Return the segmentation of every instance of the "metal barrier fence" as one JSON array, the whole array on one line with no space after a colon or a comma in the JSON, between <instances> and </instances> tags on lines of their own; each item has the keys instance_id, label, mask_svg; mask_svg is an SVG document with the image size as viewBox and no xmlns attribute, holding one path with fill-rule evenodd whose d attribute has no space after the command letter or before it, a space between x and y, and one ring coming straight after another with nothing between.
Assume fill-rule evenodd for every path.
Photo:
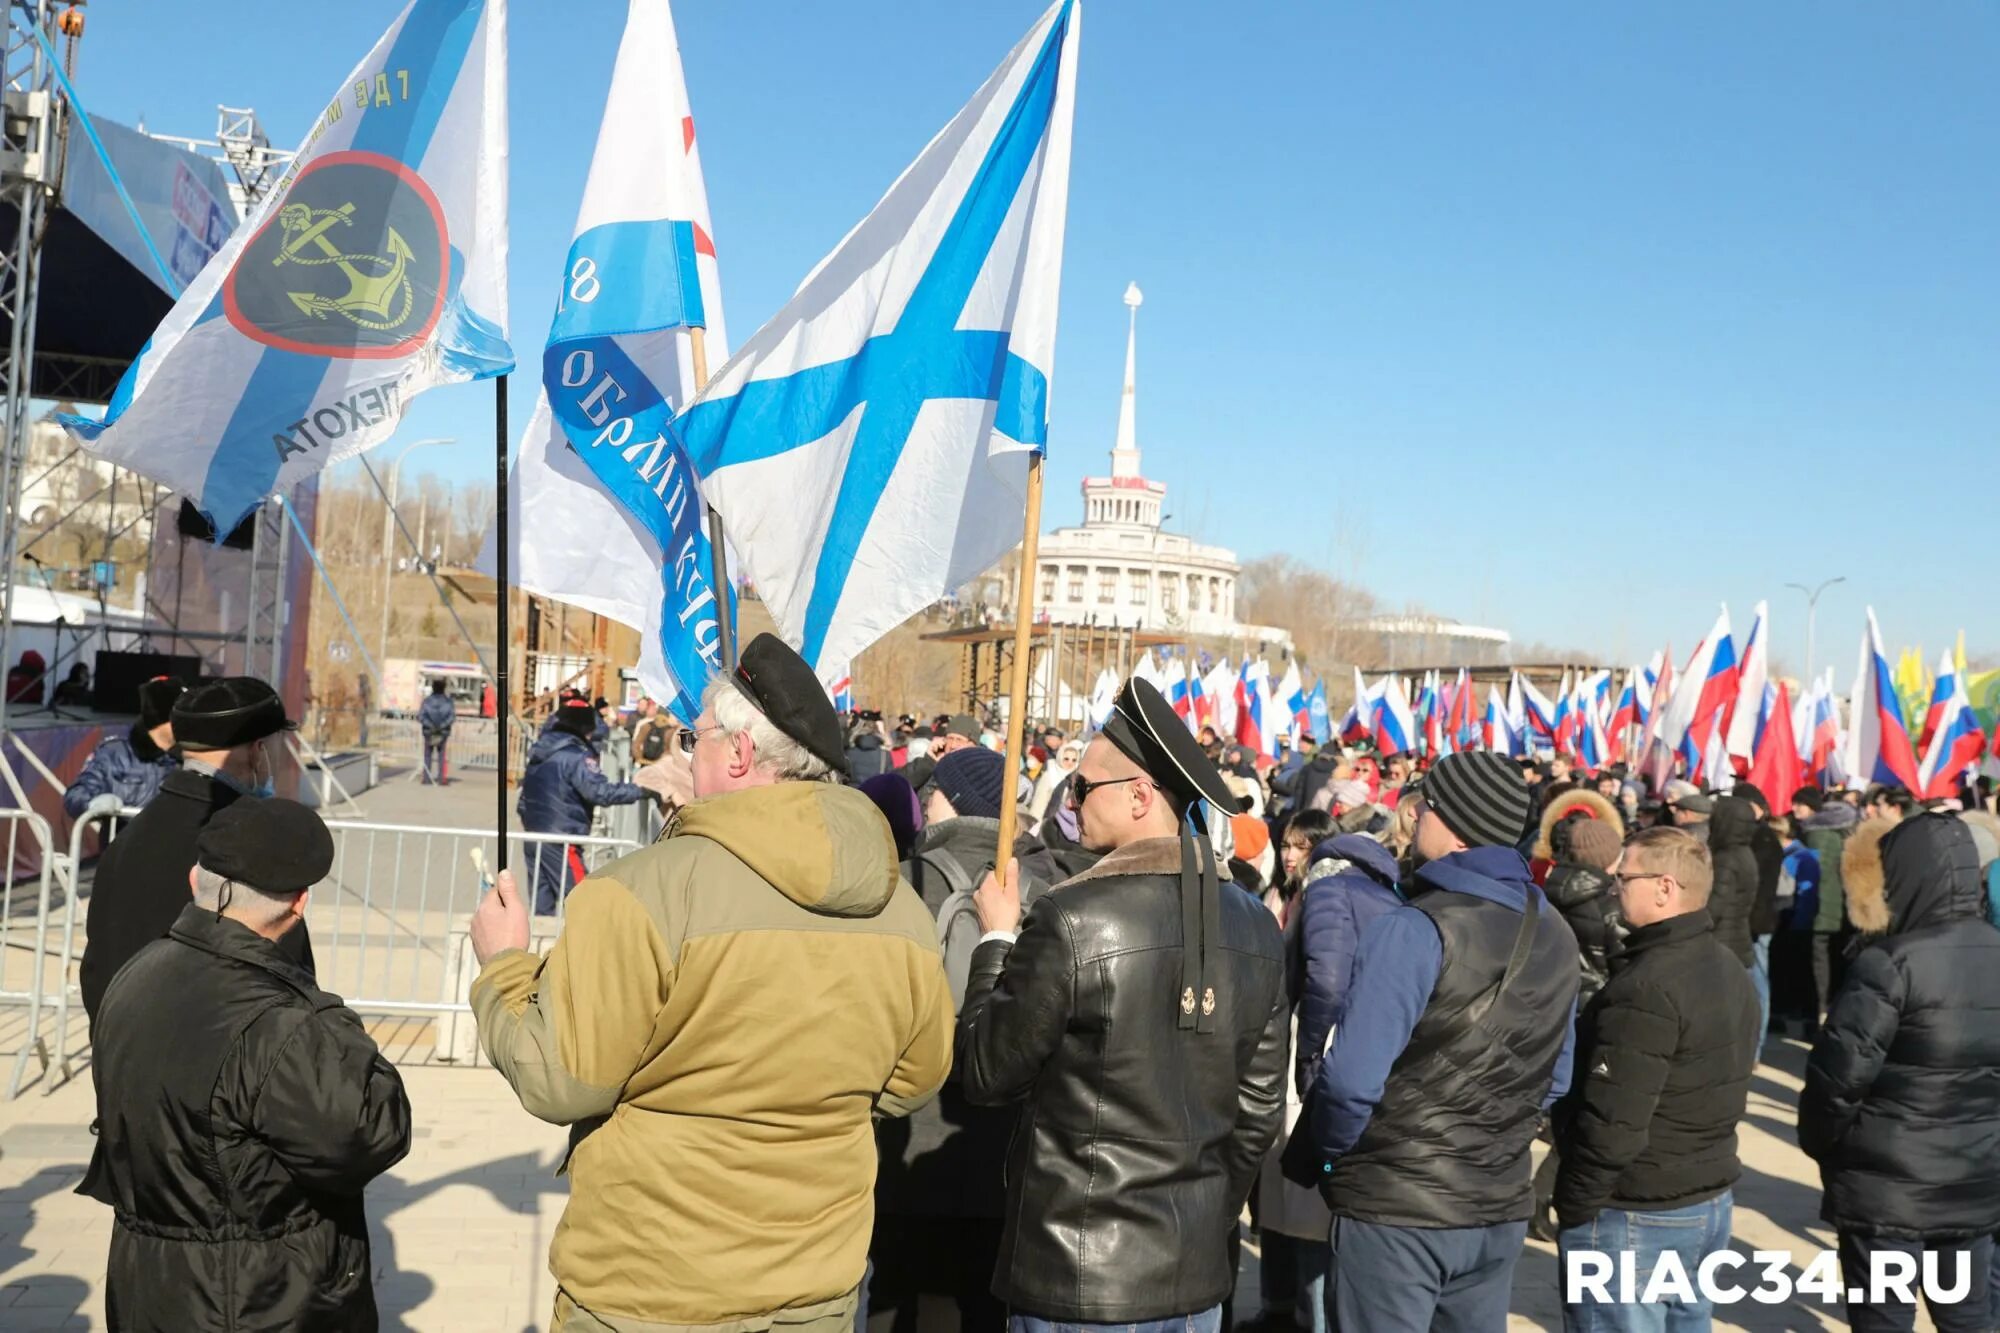
<instances>
[{"instance_id":1,"label":"metal barrier fence","mask_svg":"<svg viewBox=\"0 0 2000 1333\"><path fill-rule=\"evenodd\" d=\"M451 768L494 770L498 767L497 719L460 717L454 724L447 747L447 763ZM371 722L367 747L386 761L416 767L423 763L423 742L421 728L416 718L397 714L376 714ZM517 775L525 769L528 754L536 738L532 731L520 725L518 719L509 719L512 745L509 771Z\"/></svg>"},{"instance_id":2,"label":"metal barrier fence","mask_svg":"<svg viewBox=\"0 0 2000 1333\"><path fill-rule=\"evenodd\" d=\"M29 1032L14 1063L8 1096L16 1096L28 1056L37 1049L38 1033L35 1024L46 985L44 964L53 862L53 837L47 821L34 811L16 808L0 810L6 829L5 887L0 887L0 1004L30 1006ZM26 969L16 967L17 951L23 947L16 937L21 928L23 888L33 886L34 927ZM32 878L17 877L23 829L38 845L33 852L38 868ZM46 1048L41 1048L46 1065Z\"/></svg>"},{"instance_id":3,"label":"metal barrier fence","mask_svg":"<svg viewBox=\"0 0 2000 1333\"><path fill-rule=\"evenodd\" d=\"M437 1036L439 1058L472 1059L469 988L477 969L469 947L469 916L486 889L472 858L475 848L494 867L495 839L492 831L329 819L336 850L334 869L309 897L306 914L319 984L362 1014L420 1016L446 1021ZM28 1033L16 1058L8 1096L17 1097L31 1053L42 1057L45 1095L73 1076L69 1042L71 1002L81 1002L75 979L85 940L81 869L85 837L95 829L103 846L136 810L77 820L66 856L42 858L33 969L19 993L0 988L0 1001L29 1005ZM577 878L640 846L629 838L509 832L508 861L532 907L548 873ZM559 931L566 899L551 885L556 912L533 920L532 937L544 949ZM49 947L52 885L64 887L59 950ZM43 1010L54 1009L54 1051L41 1034ZM535 855L549 846L565 849L557 857ZM40 836L47 840L47 825L30 813Z\"/></svg>"}]
</instances>

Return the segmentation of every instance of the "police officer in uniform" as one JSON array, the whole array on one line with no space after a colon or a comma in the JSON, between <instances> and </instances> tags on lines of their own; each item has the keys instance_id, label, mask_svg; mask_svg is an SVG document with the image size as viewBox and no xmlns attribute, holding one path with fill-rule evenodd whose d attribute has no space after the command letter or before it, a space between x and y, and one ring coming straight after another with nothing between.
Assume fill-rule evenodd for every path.
<instances>
[{"instance_id":1,"label":"police officer in uniform","mask_svg":"<svg viewBox=\"0 0 2000 1333\"><path fill-rule=\"evenodd\" d=\"M120 968L144 947L165 935L188 902L188 873L195 863L197 835L217 814L242 798L270 796L276 759L270 748L275 737L298 726L286 716L283 702L269 684L248 676L217 679L186 691L173 705L170 722L183 755L182 768L164 778L157 796L109 845L98 863L87 915L88 938L80 968L80 987L86 1011L94 1021L105 990ZM311 975L314 961L304 922L281 938L278 947Z\"/></svg>"}]
</instances>

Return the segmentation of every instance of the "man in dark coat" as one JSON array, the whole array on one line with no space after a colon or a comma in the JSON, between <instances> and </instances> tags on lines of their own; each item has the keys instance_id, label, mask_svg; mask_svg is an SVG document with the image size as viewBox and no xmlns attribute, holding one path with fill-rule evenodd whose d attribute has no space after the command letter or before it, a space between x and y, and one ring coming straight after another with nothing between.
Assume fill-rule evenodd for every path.
<instances>
[{"instance_id":1,"label":"man in dark coat","mask_svg":"<svg viewBox=\"0 0 2000 1333\"><path fill-rule=\"evenodd\" d=\"M62 804L72 821L129 807L141 808L149 804L166 778L180 766L180 759L172 752L175 744L170 710L186 688L180 680L160 676L139 686L140 715L127 733L104 738L74 782L64 791Z\"/></svg>"},{"instance_id":2,"label":"man in dark coat","mask_svg":"<svg viewBox=\"0 0 2000 1333\"><path fill-rule=\"evenodd\" d=\"M1814 1032L1825 1018L1846 969L1840 943L1848 934L1842 866L1845 844L1860 822L1859 811L1843 800L1828 800L1818 788L1802 788L1794 797L1794 813L1799 822L1800 841L1816 856L1820 873L1816 911L1812 924L1812 970L1817 996Z\"/></svg>"},{"instance_id":3,"label":"man in dark coat","mask_svg":"<svg viewBox=\"0 0 2000 1333\"><path fill-rule=\"evenodd\" d=\"M149 943L116 977L102 998L93 1037L98 1134L91 1164L78 1192L115 1208L115 1221L107 1268L106 1315L112 1329L167 1333L212 1333L251 1328L366 1333L378 1327L363 1189L409 1151L412 1113L400 1079L352 1012L318 986L278 941L302 929L307 890L325 877L334 859L333 839L315 814L291 800L239 801L207 823L197 838L195 868L182 873L184 906L166 938Z\"/></svg>"},{"instance_id":4,"label":"man in dark coat","mask_svg":"<svg viewBox=\"0 0 2000 1333\"><path fill-rule=\"evenodd\" d=\"M1755 959L1751 944L1750 920L1758 889L1758 867L1752 847L1759 822L1752 804L1728 793L1712 796L1713 810L1705 833L1713 862L1714 883L1708 906L1718 940L1735 955L1747 971L1754 971Z\"/></svg>"},{"instance_id":5,"label":"man in dark coat","mask_svg":"<svg viewBox=\"0 0 2000 1333\"><path fill-rule=\"evenodd\" d=\"M431 692L423 701L418 710L418 718L423 741L423 782L444 785L447 780L447 760L446 751L456 715L456 706L446 691L446 682L441 678L432 681ZM432 778L434 759L436 776Z\"/></svg>"},{"instance_id":6,"label":"man in dark coat","mask_svg":"<svg viewBox=\"0 0 2000 1333\"><path fill-rule=\"evenodd\" d=\"M1676 1254L1688 1274L1729 1243L1734 1185L1741 1172L1736 1136L1758 1051L1757 994L1739 960L1719 940L1709 910L1713 876L1711 851L1681 829L1651 829L1633 836L1618 865L1620 914L1630 928L1603 990L1583 1018L1578 1048L1579 1087L1557 1110L1557 1145L1561 1161L1555 1190L1560 1252ZM1569 1327L1621 1327L1633 1308L1610 1309L1586 1296L1569 1304ZM1710 1303L1698 1291L1691 1303L1666 1294L1666 1326L1690 1326L1711 1316Z\"/></svg>"},{"instance_id":7,"label":"man in dark coat","mask_svg":"<svg viewBox=\"0 0 2000 1333\"><path fill-rule=\"evenodd\" d=\"M1729 794L1750 803L1756 820L1750 848L1757 867L1757 887L1749 919L1753 957L1752 977L1758 989L1765 1034L1769 1031L1772 1008L1770 942L1778 927L1777 897L1786 854L1784 845L1768 822L1772 813L1770 800L1760 788L1746 781L1738 781Z\"/></svg>"},{"instance_id":8,"label":"man in dark coat","mask_svg":"<svg viewBox=\"0 0 2000 1333\"><path fill-rule=\"evenodd\" d=\"M588 836L596 808L635 803L646 797L646 789L635 782L612 782L602 774L593 737L601 721L588 699L580 696L564 699L532 748L522 780L516 809L526 832ZM557 842L534 843L529 867L535 912L539 915L555 915L563 898L587 874L579 846Z\"/></svg>"},{"instance_id":9,"label":"man in dark coat","mask_svg":"<svg viewBox=\"0 0 2000 1333\"><path fill-rule=\"evenodd\" d=\"M1869 821L1846 845L1843 872L1850 916L1866 942L1856 953L1812 1051L1799 1104L1799 1145L1820 1164L1824 1190L1820 1216L1837 1230L1845 1285L1867 1289L1870 1256L1892 1250L1911 1257L1934 1254L1943 1286L1952 1286L1960 1263L1970 1263L1971 1291L1956 1305L1926 1301L1942 1333L1988 1329L1985 1284L2000 1218L2000 985L2000 933L1982 919L1978 855L1969 828L1955 815L1929 811L1896 823ZM1914 1304L1850 1305L1849 1326L1858 1331L1914 1329Z\"/></svg>"},{"instance_id":10,"label":"man in dark coat","mask_svg":"<svg viewBox=\"0 0 2000 1333\"><path fill-rule=\"evenodd\" d=\"M1420 861L1408 902L1382 915L1364 932L1340 1028L1292 1142L1309 1141L1333 1215L1326 1305L1329 1324L1344 1329L1495 1328L1504 1326L1512 1279L1532 1211L1531 1148L1543 1111L1569 1088L1578 971L1576 938L1533 882L1516 844L1530 814L1526 782L1513 762L1488 750L1443 756L1425 777L1413 851Z\"/></svg>"},{"instance_id":11,"label":"man in dark coat","mask_svg":"<svg viewBox=\"0 0 2000 1333\"><path fill-rule=\"evenodd\" d=\"M276 736L297 726L286 718L283 703L269 685L252 677L222 678L184 692L172 706L171 723L183 754L183 767L163 780L158 796L109 844L97 865L86 918L87 940L78 975L83 1003L93 1021L105 989L121 967L148 944L164 936L187 904L187 875L195 863L196 837L214 816L243 796L268 796L272 789L275 760L267 747ZM314 967L309 936L303 922L277 945L310 976Z\"/></svg>"},{"instance_id":12,"label":"man in dark coat","mask_svg":"<svg viewBox=\"0 0 2000 1333\"><path fill-rule=\"evenodd\" d=\"M968 1100L985 1105L1026 1102L1008 1157L1006 1216L993 1292L1012 1307L1017 1330L1174 1320L1192 1333L1215 1333L1235 1277L1228 1253L1239 1213L1281 1124L1289 1018L1278 929L1270 912L1235 885L1219 882L1215 855L1201 828L1200 801L1230 811L1235 801L1185 725L1151 684L1133 679L1121 690L1103 732L1088 747L1069 788L1086 846L1107 853L1091 870L1044 893L1022 921L1017 863L986 879L975 899L984 929L959 1021L955 1068Z\"/></svg>"},{"instance_id":13,"label":"man in dark coat","mask_svg":"<svg viewBox=\"0 0 2000 1333\"><path fill-rule=\"evenodd\" d=\"M920 1296L934 1293L956 1304L960 1331L996 1333L1006 1324L1006 1307L990 1293L1001 1234L1006 1147L1015 1119L1010 1109L972 1105L954 1070L933 1102L902 1118L877 1118L875 1131L881 1160L875 1189L876 1219L869 1252L873 1270L867 1305L870 1316L891 1309L904 1312L898 1323L915 1324ZM940 925L940 942L954 1003L961 1003L979 936L977 917L954 909L943 919L938 915L958 892L972 893L995 860L1006 769L1002 755L976 745L952 752L937 763L925 805L925 822L898 870Z\"/></svg>"}]
</instances>

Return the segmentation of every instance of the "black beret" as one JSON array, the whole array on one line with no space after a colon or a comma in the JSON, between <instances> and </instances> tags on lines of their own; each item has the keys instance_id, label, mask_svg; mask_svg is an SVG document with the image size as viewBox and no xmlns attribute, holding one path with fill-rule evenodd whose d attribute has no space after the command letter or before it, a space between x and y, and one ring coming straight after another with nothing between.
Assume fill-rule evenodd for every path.
<instances>
[{"instance_id":1,"label":"black beret","mask_svg":"<svg viewBox=\"0 0 2000 1333\"><path fill-rule=\"evenodd\" d=\"M1147 681L1134 676L1117 694L1112 713L1101 730L1104 737L1148 774L1155 782L1185 803L1203 798L1227 813L1235 811L1237 799L1222 780L1218 769L1164 697Z\"/></svg>"},{"instance_id":2,"label":"black beret","mask_svg":"<svg viewBox=\"0 0 2000 1333\"><path fill-rule=\"evenodd\" d=\"M295 730L298 723L287 720L283 702L271 685L253 677L224 677L188 689L173 703L171 717L176 743L184 750L223 750L265 739L282 731Z\"/></svg>"},{"instance_id":3,"label":"black beret","mask_svg":"<svg viewBox=\"0 0 2000 1333\"><path fill-rule=\"evenodd\" d=\"M170 721L175 703L188 687L181 680L167 676L159 676L145 682L138 687L139 714L142 725L149 730Z\"/></svg>"},{"instance_id":4,"label":"black beret","mask_svg":"<svg viewBox=\"0 0 2000 1333\"><path fill-rule=\"evenodd\" d=\"M840 718L824 685L800 655L773 634L761 633L743 650L731 680L773 725L843 777L847 772L845 738Z\"/></svg>"},{"instance_id":5,"label":"black beret","mask_svg":"<svg viewBox=\"0 0 2000 1333\"><path fill-rule=\"evenodd\" d=\"M227 806L203 827L196 840L196 864L215 874L269 894L287 894L307 889L324 880L335 862L334 840L319 816L305 805L286 799L245 797Z\"/></svg>"}]
</instances>

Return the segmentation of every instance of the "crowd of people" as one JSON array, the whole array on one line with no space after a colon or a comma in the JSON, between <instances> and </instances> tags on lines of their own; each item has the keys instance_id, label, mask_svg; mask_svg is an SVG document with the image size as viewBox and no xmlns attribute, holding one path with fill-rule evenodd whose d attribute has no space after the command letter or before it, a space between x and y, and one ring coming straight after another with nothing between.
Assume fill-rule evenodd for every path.
<instances>
[{"instance_id":1,"label":"crowd of people","mask_svg":"<svg viewBox=\"0 0 2000 1333\"><path fill-rule=\"evenodd\" d=\"M1428 759L1301 742L1272 763L1186 724L1148 682L1127 681L1100 731L1032 727L1018 771L986 718L839 716L806 663L767 635L707 691L695 724L566 698L536 744L520 803L584 833L595 805L653 798L669 811L660 840L589 875L562 850L524 886L504 872L472 918L481 1047L530 1114L570 1128L568 1209L551 1251L558 1330L916 1328L948 1310L964 1329L1502 1330L1525 1241L1697 1267L1730 1243L1741 1124L1768 1036L1811 1041L1796 1137L1816 1163L1848 1286L1884 1251L1962 1262L1979 1280L1930 1309L1940 1330L1990 1329L2000 1317L2000 826L1989 787L1928 804L1897 791L1648 790L1629 773L1474 751ZM118 1212L109 1276L116 1327L373 1327L361 1190L409 1149L408 1099L351 1014L315 988L303 906L332 855L310 812L260 794L283 709L253 682L221 682L151 706L124 743L175 751L182 763L100 867L84 986L97 1049L98 1149L83 1189ZM1699 1291L1626 1306L1568 1293L1571 1328L1704 1328L1714 1313ZM601 727L630 727L638 781L613 785L595 769ZM1850 1301L1852 1328L1913 1329L1915 1304ZM158 1026L183 994L202 994L203 1025L175 1045ZM562 909L562 932L545 955L531 948L530 916ZM1246 1235L1259 1247L1260 1290L1235 1289Z\"/></svg>"}]
</instances>

